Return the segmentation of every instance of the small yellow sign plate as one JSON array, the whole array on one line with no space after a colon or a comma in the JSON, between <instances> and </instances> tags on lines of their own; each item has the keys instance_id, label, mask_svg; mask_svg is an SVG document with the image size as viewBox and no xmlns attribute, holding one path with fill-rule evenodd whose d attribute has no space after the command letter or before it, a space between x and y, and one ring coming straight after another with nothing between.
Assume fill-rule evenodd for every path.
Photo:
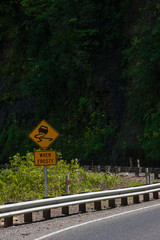
<instances>
[{"instance_id":1,"label":"small yellow sign plate","mask_svg":"<svg viewBox=\"0 0 160 240\"><path fill-rule=\"evenodd\" d=\"M51 144L59 135L59 133L51 126L44 120L41 121L41 122L29 135L30 138L43 149L47 149Z\"/></svg>"},{"instance_id":2,"label":"small yellow sign plate","mask_svg":"<svg viewBox=\"0 0 160 240\"><path fill-rule=\"evenodd\" d=\"M52 165L56 165L56 151L35 151L34 154L34 165L37 166L45 166Z\"/></svg>"}]
</instances>

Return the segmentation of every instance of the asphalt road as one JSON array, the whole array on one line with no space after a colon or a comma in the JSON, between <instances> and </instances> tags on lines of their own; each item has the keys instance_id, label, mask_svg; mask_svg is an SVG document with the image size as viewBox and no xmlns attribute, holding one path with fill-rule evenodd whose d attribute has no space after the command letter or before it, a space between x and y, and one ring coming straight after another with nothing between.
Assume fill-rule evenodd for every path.
<instances>
[{"instance_id":1,"label":"asphalt road","mask_svg":"<svg viewBox=\"0 0 160 240\"><path fill-rule=\"evenodd\" d=\"M103 240L144 240L160 240L160 199L157 200L131 205L124 207L118 207L114 209L99 211L94 211L82 214L74 214L69 216L63 217L57 217L47 221L41 221L35 222L31 224L24 224L16 226L5 228L0 228L0 240L58 240Z\"/></svg>"},{"instance_id":2,"label":"asphalt road","mask_svg":"<svg viewBox=\"0 0 160 240\"><path fill-rule=\"evenodd\" d=\"M64 230L59 231L50 234L50 236L43 238L38 239L55 240L86 240L84 239L91 240L105 240L103 239L112 240L132 240L130 239L139 240L160 240L160 203L159 205L152 207L141 208L137 210L133 210L123 213L121 213L98 219L71 227Z\"/></svg>"}]
</instances>

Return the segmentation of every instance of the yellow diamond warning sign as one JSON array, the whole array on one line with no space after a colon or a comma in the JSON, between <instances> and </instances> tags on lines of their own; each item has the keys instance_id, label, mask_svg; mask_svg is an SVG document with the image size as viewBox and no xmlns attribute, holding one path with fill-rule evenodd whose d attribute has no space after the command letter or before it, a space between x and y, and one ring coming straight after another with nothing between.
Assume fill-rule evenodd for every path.
<instances>
[{"instance_id":1,"label":"yellow diamond warning sign","mask_svg":"<svg viewBox=\"0 0 160 240\"><path fill-rule=\"evenodd\" d=\"M52 165L56 165L56 151L35 151L34 154L34 165L37 166L45 166Z\"/></svg>"},{"instance_id":2,"label":"yellow diamond warning sign","mask_svg":"<svg viewBox=\"0 0 160 240\"><path fill-rule=\"evenodd\" d=\"M41 122L29 135L30 138L43 149L47 149L51 144L59 135L59 133L51 126L44 120L41 121Z\"/></svg>"}]
</instances>

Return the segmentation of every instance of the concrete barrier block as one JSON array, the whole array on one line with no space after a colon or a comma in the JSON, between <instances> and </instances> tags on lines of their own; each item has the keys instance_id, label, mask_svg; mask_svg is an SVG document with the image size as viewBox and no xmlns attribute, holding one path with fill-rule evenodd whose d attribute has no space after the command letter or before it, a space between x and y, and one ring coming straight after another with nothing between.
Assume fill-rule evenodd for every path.
<instances>
[{"instance_id":1,"label":"concrete barrier block","mask_svg":"<svg viewBox=\"0 0 160 240\"><path fill-rule=\"evenodd\" d=\"M143 195L144 201L149 201L150 200L149 195L149 193L147 193Z\"/></svg>"},{"instance_id":2,"label":"concrete barrier block","mask_svg":"<svg viewBox=\"0 0 160 240\"><path fill-rule=\"evenodd\" d=\"M65 206L67 207L62 207L62 214L69 215L69 206Z\"/></svg>"},{"instance_id":3,"label":"concrete barrier block","mask_svg":"<svg viewBox=\"0 0 160 240\"><path fill-rule=\"evenodd\" d=\"M94 203L94 209L97 210L102 210L101 203L101 201L97 201L95 202Z\"/></svg>"},{"instance_id":4,"label":"concrete barrier block","mask_svg":"<svg viewBox=\"0 0 160 240\"><path fill-rule=\"evenodd\" d=\"M24 222L28 223L32 223L33 219L32 218L32 213L28 213L24 214Z\"/></svg>"},{"instance_id":5,"label":"concrete barrier block","mask_svg":"<svg viewBox=\"0 0 160 240\"><path fill-rule=\"evenodd\" d=\"M159 199L159 192L153 192L153 198L155 199Z\"/></svg>"},{"instance_id":6,"label":"concrete barrier block","mask_svg":"<svg viewBox=\"0 0 160 240\"><path fill-rule=\"evenodd\" d=\"M115 199L110 199L112 200L108 200L109 204L109 208L115 208L116 207L115 203Z\"/></svg>"},{"instance_id":7,"label":"concrete barrier block","mask_svg":"<svg viewBox=\"0 0 160 240\"><path fill-rule=\"evenodd\" d=\"M13 217L7 217L5 218L4 219L4 225L5 227L12 226L13 226Z\"/></svg>"},{"instance_id":8,"label":"concrete barrier block","mask_svg":"<svg viewBox=\"0 0 160 240\"><path fill-rule=\"evenodd\" d=\"M79 211L81 212L85 212L83 213L87 212L86 206L85 202L84 204L79 204Z\"/></svg>"},{"instance_id":9,"label":"concrete barrier block","mask_svg":"<svg viewBox=\"0 0 160 240\"><path fill-rule=\"evenodd\" d=\"M51 217L51 213L50 209L48 210L44 210L43 213L43 218L48 219L52 218Z\"/></svg>"},{"instance_id":10,"label":"concrete barrier block","mask_svg":"<svg viewBox=\"0 0 160 240\"><path fill-rule=\"evenodd\" d=\"M139 197L139 195L135 195L137 196L133 196L133 203L136 204L140 202Z\"/></svg>"},{"instance_id":11,"label":"concrete barrier block","mask_svg":"<svg viewBox=\"0 0 160 240\"><path fill-rule=\"evenodd\" d=\"M123 206L127 206L128 205L128 201L127 197L123 197L122 199L121 197L121 205Z\"/></svg>"}]
</instances>

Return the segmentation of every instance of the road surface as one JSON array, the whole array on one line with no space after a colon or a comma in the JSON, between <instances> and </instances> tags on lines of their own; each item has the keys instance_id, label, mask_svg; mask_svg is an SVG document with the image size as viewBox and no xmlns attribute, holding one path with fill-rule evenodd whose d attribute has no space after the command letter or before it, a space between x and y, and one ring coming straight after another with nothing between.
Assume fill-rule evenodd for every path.
<instances>
[{"instance_id":1,"label":"road surface","mask_svg":"<svg viewBox=\"0 0 160 240\"><path fill-rule=\"evenodd\" d=\"M70 216L64 217L54 218L50 220L37 222L30 224L23 224L19 226L4 228L0 228L0 239L11 240L77 240L123 240L160 240L160 200L154 200L156 201L143 202L143 203L107 210L99 211L95 211L87 213L81 214L74 214Z\"/></svg>"}]
</instances>

